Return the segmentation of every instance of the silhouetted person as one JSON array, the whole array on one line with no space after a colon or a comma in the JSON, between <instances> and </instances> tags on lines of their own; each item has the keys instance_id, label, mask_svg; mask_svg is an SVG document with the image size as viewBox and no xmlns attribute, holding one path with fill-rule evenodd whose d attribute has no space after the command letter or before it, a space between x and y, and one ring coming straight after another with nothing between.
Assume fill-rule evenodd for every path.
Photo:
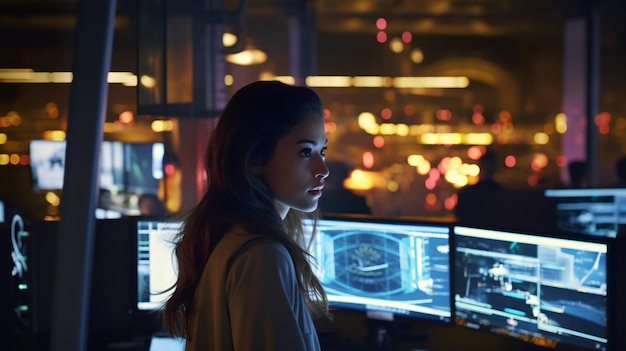
<instances>
[{"instance_id":1,"label":"silhouetted person","mask_svg":"<svg viewBox=\"0 0 626 351\"><path fill-rule=\"evenodd\" d=\"M479 177L479 181L475 184L466 186L464 189L487 190L502 190L502 186L494 180L494 176L497 171L497 157L495 153L491 151L487 151L482 155L478 161L478 165L480 169Z\"/></svg>"},{"instance_id":2,"label":"silhouetted person","mask_svg":"<svg viewBox=\"0 0 626 351\"><path fill-rule=\"evenodd\" d=\"M496 154L491 151L487 151L478 161L478 165L480 169L479 178L477 183L463 187L457 193L457 204L455 207L455 215L460 220L469 222L469 221L482 224L487 223L493 220L492 216L502 207L499 203L503 197L503 189L501 185L493 179L497 169L497 159Z\"/></svg>"},{"instance_id":3,"label":"silhouetted person","mask_svg":"<svg viewBox=\"0 0 626 351\"><path fill-rule=\"evenodd\" d=\"M578 160L573 160L568 165L569 183L566 187L573 188L586 188L590 186L589 179L589 173L588 164L586 161Z\"/></svg>"},{"instance_id":4,"label":"silhouetted person","mask_svg":"<svg viewBox=\"0 0 626 351\"><path fill-rule=\"evenodd\" d=\"M319 201L319 207L322 213L357 214L371 214L371 210L367 203L366 198L352 192L344 187L343 183L349 176L351 171L350 167L347 163L340 161L328 161L326 164L329 170L329 175L325 180L323 194Z\"/></svg>"}]
</instances>

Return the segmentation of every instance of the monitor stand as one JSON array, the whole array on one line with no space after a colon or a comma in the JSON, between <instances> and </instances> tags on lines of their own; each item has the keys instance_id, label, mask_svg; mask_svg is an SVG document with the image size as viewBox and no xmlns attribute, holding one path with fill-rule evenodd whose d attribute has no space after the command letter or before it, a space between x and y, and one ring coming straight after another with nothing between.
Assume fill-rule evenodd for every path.
<instances>
[{"instance_id":1,"label":"monitor stand","mask_svg":"<svg viewBox=\"0 0 626 351\"><path fill-rule=\"evenodd\" d=\"M391 351L395 350L394 335L394 328L393 321L376 319L367 317L367 351Z\"/></svg>"},{"instance_id":2,"label":"monitor stand","mask_svg":"<svg viewBox=\"0 0 626 351\"><path fill-rule=\"evenodd\" d=\"M406 320L396 320L395 316L391 312L371 311L366 311L367 335L367 345L366 350L371 351L392 351L398 349L398 344L409 343L411 344L424 342L428 337L428 333L416 333L410 330L410 322L408 325Z\"/></svg>"}]
</instances>

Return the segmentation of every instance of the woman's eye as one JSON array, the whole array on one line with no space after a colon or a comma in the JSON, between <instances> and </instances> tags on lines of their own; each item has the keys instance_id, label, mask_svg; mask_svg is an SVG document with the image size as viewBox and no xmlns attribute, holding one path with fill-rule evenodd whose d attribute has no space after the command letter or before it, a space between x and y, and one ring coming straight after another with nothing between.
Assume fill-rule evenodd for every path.
<instances>
[{"instance_id":1,"label":"woman's eye","mask_svg":"<svg viewBox=\"0 0 626 351\"><path fill-rule=\"evenodd\" d=\"M306 157L310 157L311 155L311 149L305 149L301 151L301 154Z\"/></svg>"}]
</instances>

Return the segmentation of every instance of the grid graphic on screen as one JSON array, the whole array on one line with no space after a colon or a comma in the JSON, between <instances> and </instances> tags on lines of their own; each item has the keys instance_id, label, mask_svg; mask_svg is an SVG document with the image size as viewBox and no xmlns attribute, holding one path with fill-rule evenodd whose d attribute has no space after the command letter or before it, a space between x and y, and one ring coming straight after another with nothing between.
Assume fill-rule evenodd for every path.
<instances>
[{"instance_id":1,"label":"grid graphic on screen","mask_svg":"<svg viewBox=\"0 0 626 351\"><path fill-rule=\"evenodd\" d=\"M316 275L324 287L330 303L338 307L367 310L391 312L398 315L418 316L435 319L448 320L451 315L450 308L449 279L449 228L445 226L434 226L389 222L383 223L325 219L318 222L318 231L309 251L316 259L315 269Z\"/></svg>"}]
</instances>

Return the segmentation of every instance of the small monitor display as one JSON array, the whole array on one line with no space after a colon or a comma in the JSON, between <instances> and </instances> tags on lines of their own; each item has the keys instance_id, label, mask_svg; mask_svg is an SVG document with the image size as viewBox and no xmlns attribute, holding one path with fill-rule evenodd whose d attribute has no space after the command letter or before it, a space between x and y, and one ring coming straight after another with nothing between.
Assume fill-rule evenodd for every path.
<instances>
[{"instance_id":1,"label":"small monitor display","mask_svg":"<svg viewBox=\"0 0 626 351\"><path fill-rule=\"evenodd\" d=\"M99 182L100 189L104 189L113 192L120 192L125 190L124 167L124 145L122 142L108 141L103 141L101 147L101 156Z\"/></svg>"},{"instance_id":2,"label":"small monitor display","mask_svg":"<svg viewBox=\"0 0 626 351\"><path fill-rule=\"evenodd\" d=\"M137 297L137 310L159 310L172 292L164 292L174 285L177 278L177 264L174 252L174 240L182 225L181 221L145 220L137 221Z\"/></svg>"},{"instance_id":3,"label":"small monitor display","mask_svg":"<svg viewBox=\"0 0 626 351\"><path fill-rule=\"evenodd\" d=\"M163 160L165 148L163 143L128 143L108 141L102 141L101 150L99 181L99 188L113 192L147 193L156 194L159 188L159 181L163 176ZM65 165L66 140L31 140L29 153L34 190L62 190Z\"/></svg>"},{"instance_id":4,"label":"small monitor display","mask_svg":"<svg viewBox=\"0 0 626 351\"><path fill-rule=\"evenodd\" d=\"M397 315L445 321L451 320L449 253L449 226L445 224L438 225L388 221L363 221L351 219L323 219L318 222L317 233L309 251L317 261L314 265L315 271L325 290L332 307L362 310L369 312L389 312L392 316ZM311 233L312 223L307 223L307 233Z\"/></svg>"},{"instance_id":5,"label":"small monitor display","mask_svg":"<svg viewBox=\"0 0 626 351\"><path fill-rule=\"evenodd\" d=\"M587 189L549 189L545 191L545 197L553 199L556 207L556 228L564 232L585 234L598 236L615 237L620 232L626 232L626 189L592 188Z\"/></svg>"},{"instance_id":6,"label":"small monitor display","mask_svg":"<svg viewBox=\"0 0 626 351\"><path fill-rule=\"evenodd\" d=\"M606 350L608 341L607 314L607 245L590 237L583 241L578 240L459 226L454 226L455 251L454 255L455 267L454 301L455 305L455 321L459 325L509 336L544 346L555 347L558 343L591 350Z\"/></svg>"},{"instance_id":7,"label":"small monitor display","mask_svg":"<svg viewBox=\"0 0 626 351\"><path fill-rule=\"evenodd\" d=\"M163 178L163 167L164 147L163 143L134 143L132 144L125 144L125 156L128 191L133 193L137 193L141 194L146 193L157 194L159 187L159 179Z\"/></svg>"},{"instance_id":8,"label":"small monitor display","mask_svg":"<svg viewBox=\"0 0 626 351\"><path fill-rule=\"evenodd\" d=\"M29 153L33 184L33 189L38 190L61 190L63 187L66 146L66 142L62 140L31 140Z\"/></svg>"}]
</instances>

